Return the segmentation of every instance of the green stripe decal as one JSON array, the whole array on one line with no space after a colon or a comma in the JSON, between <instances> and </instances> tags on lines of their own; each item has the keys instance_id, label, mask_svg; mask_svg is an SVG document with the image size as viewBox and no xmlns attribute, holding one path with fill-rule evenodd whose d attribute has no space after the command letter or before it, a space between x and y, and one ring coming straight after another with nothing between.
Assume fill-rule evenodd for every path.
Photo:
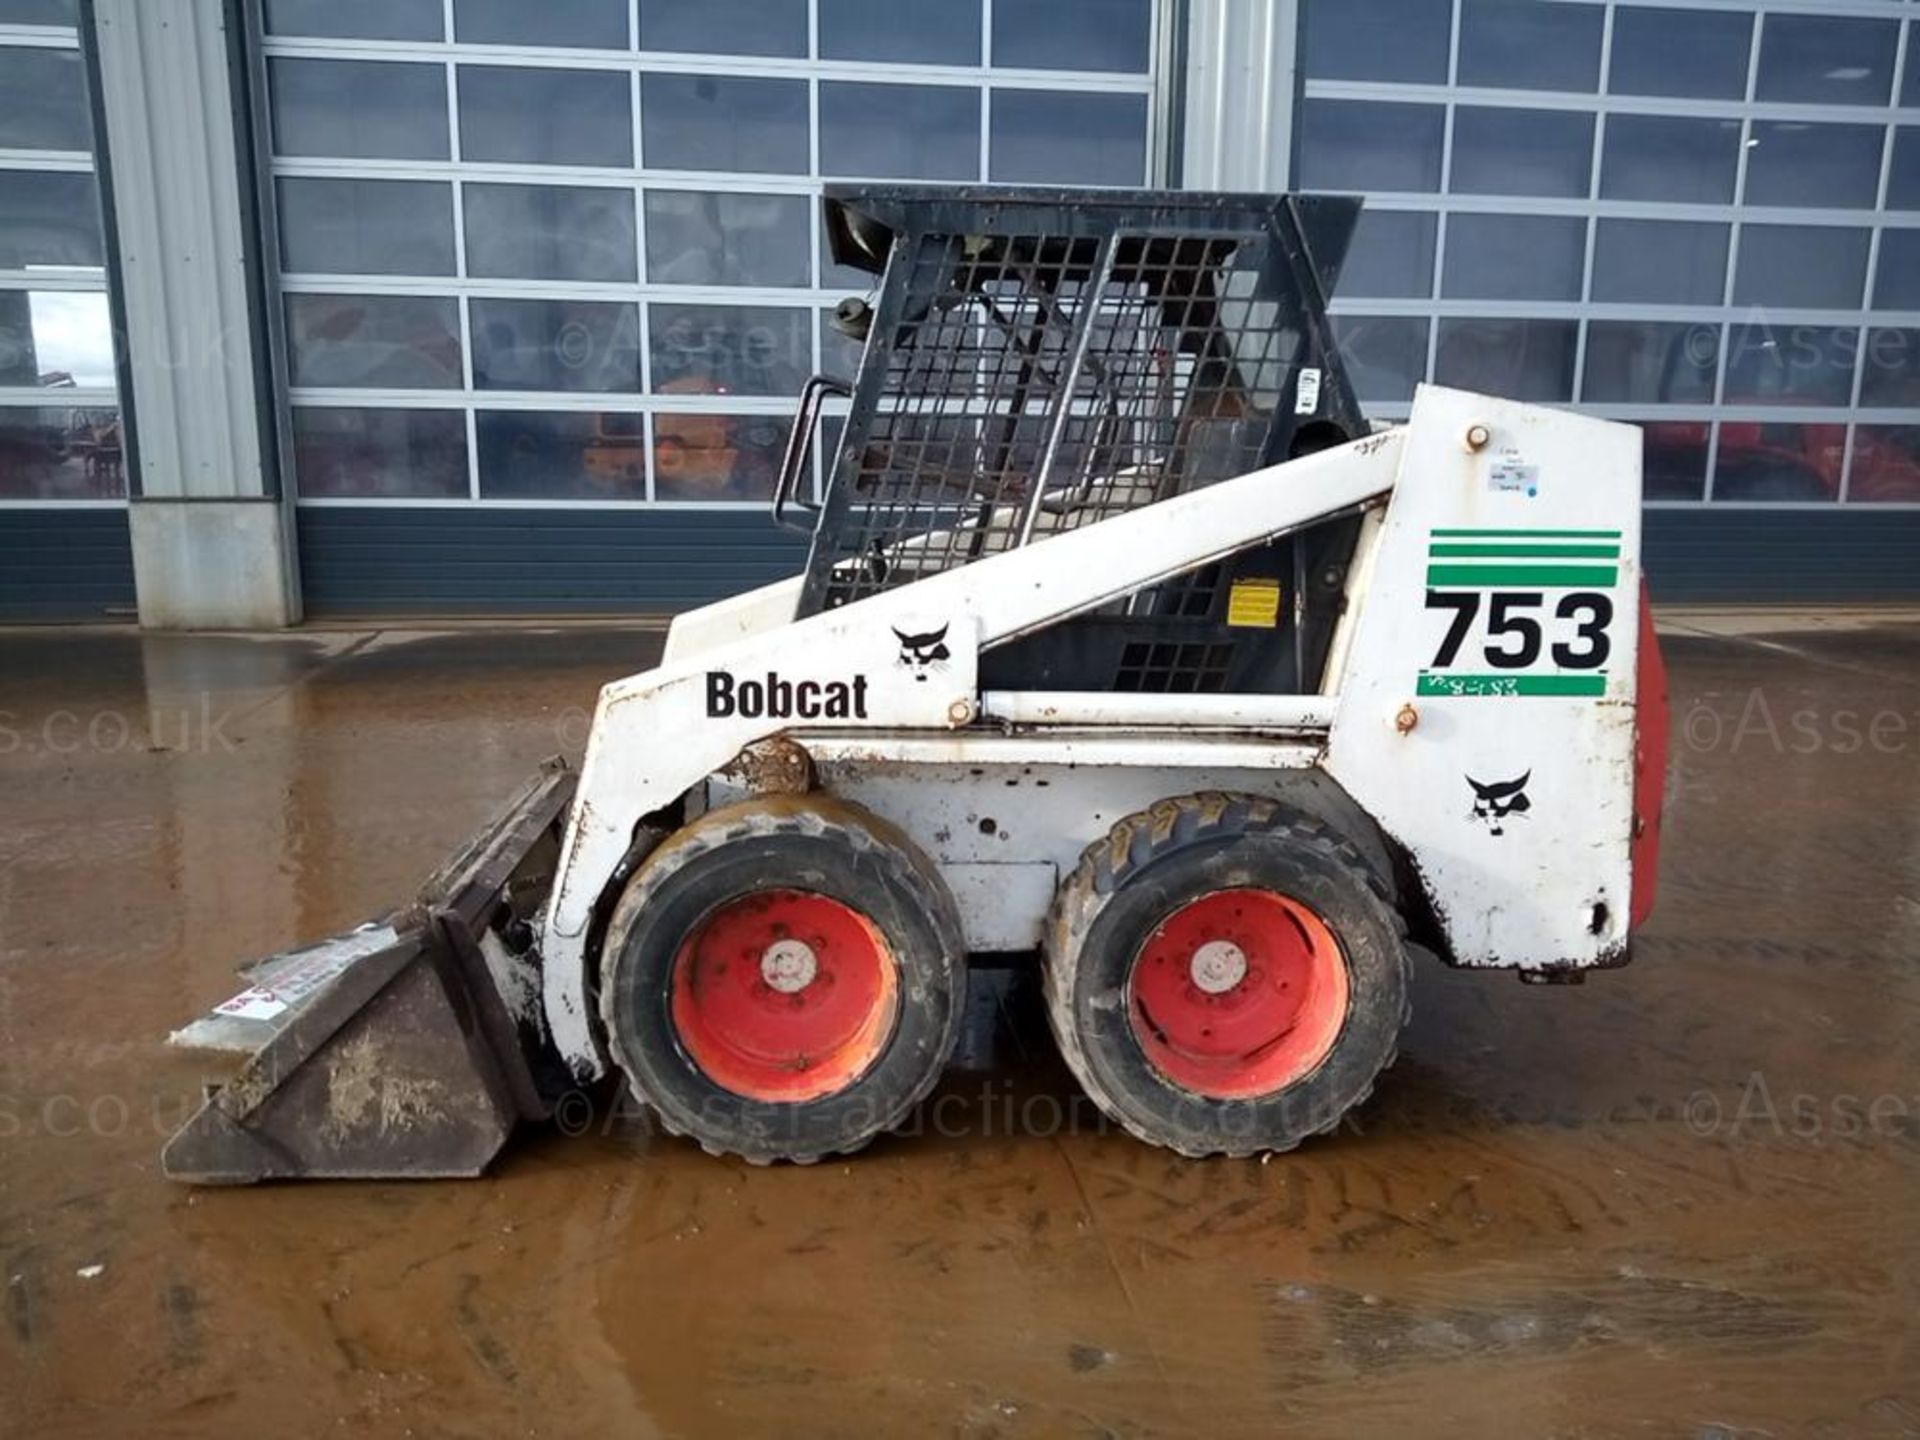
<instances>
[{"instance_id":1,"label":"green stripe decal","mask_svg":"<svg viewBox=\"0 0 1920 1440\"><path fill-rule=\"evenodd\" d=\"M1427 586L1500 587L1516 586L1613 588L1617 584L1618 572L1614 566L1565 564L1430 564L1427 574Z\"/></svg>"},{"instance_id":2,"label":"green stripe decal","mask_svg":"<svg viewBox=\"0 0 1920 1440\"><path fill-rule=\"evenodd\" d=\"M1455 543L1436 542L1429 546L1430 557L1471 557L1517 559L1547 558L1617 560L1620 556L1620 545L1599 543L1577 544L1522 544L1509 542Z\"/></svg>"},{"instance_id":3,"label":"green stripe decal","mask_svg":"<svg viewBox=\"0 0 1920 1440\"><path fill-rule=\"evenodd\" d=\"M1441 675L1424 673L1418 678L1416 694L1421 697L1532 696L1559 697L1603 697L1606 691L1607 679L1604 673L1570 675L1501 675L1497 674Z\"/></svg>"},{"instance_id":4,"label":"green stripe decal","mask_svg":"<svg viewBox=\"0 0 1920 1440\"><path fill-rule=\"evenodd\" d=\"M1429 533L1435 538L1472 538L1557 540L1562 539L1617 540L1622 538L1621 530L1501 529L1462 529L1436 528Z\"/></svg>"}]
</instances>

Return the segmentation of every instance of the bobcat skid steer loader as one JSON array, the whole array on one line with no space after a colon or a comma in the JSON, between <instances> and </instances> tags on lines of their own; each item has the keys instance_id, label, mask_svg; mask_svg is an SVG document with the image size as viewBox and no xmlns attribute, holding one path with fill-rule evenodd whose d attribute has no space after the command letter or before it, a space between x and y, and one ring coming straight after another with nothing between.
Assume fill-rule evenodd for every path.
<instances>
[{"instance_id":1,"label":"bobcat skid steer loader","mask_svg":"<svg viewBox=\"0 0 1920 1440\"><path fill-rule=\"evenodd\" d=\"M857 379L808 384L773 500L774 518L812 535L802 574L678 618L659 668L605 686L579 774L553 763L407 908L345 936L253 966L247 989L176 1038L248 1057L166 1150L167 1171L182 1179L472 1174L567 1089L608 1076L704 1148L764 1162L848 1153L901 1121L934 1084L956 1041L971 955L1035 953L1064 1059L1095 1102L1139 1138L1193 1156L1280 1151L1336 1124L1394 1056L1415 958L1561 981L1621 963L1652 900L1666 725L1664 683L1640 576L1640 438L1633 427L1427 386L1401 428L1371 431L1332 344L1326 308L1359 206L1338 198L860 186L827 193L833 256L881 277L874 298L843 303L837 323L865 342ZM836 429L817 506L807 476L823 412Z\"/></svg>"}]
</instances>

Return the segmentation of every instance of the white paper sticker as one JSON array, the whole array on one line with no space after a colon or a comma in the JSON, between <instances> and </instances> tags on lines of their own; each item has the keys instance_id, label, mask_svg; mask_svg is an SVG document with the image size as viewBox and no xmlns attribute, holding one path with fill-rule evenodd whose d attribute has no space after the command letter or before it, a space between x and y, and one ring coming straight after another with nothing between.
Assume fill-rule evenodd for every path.
<instances>
[{"instance_id":1,"label":"white paper sticker","mask_svg":"<svg viewBox=\"0 0 1920 1440\"><path fill-rule=\"evenodd\" d=\"M1492 460L1489 469L1489 489L1494 492L1523 494L1532 497L1538 494L1539 477L1538 466L1524 461L1517 451L1507 451Z\"/></svg>"},{"instance_id":2,"label":"white paper sticker","mask_svg":"<svg viewBox=\"0 0 1920 1440\"><path fill-rule=\"evenodd\" d=\"M215 1007L215 1014L253 1020L271 1020L288 1009L287 1003L270 990L258 987L251 987Z\"/></svg>"},{"instance_id":3,"label":"white paper sticker","mask_svg":"<svg viewBox=\"0 0 1920 1440\"><path fill-rule=\"evenodd\" d=\"M1318 368L1302 368L1296 390L1295 415L1309 415L1317 413L1319 407L1322 378L1322 371Z\"/></svg>"}]
</instances>

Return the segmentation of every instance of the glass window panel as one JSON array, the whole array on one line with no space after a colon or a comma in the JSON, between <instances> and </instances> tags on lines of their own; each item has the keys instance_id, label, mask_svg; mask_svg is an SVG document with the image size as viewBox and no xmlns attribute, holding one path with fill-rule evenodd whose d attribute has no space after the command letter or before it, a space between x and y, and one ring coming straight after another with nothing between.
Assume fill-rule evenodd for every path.
<instances>
[{"instance_id":1,"label":"glass window panel","mask_svg":"<svg viewBox=\"0 0 1920 1440\"><path fill-rule=\"evenodd\" d=\"M787 0L639 0L639 43L642 50L805 58L809 47L807 8Z\"/></svg>"},{"instance_id":2,"label":"glass window panel","mask_svg":"<svg viewBox=\"0 0 1920 1440\"><path fill-rule=\"evenodd\" d=\"M116 383L113 335L107 296L101 292L0 290L0 387L32 388L66 386L112 389Z\"/></svg>"},{"instance_id":3,"label":"glass window panel","mask_svg":"<svg viewBox=\"0 0 1920 1440\"><path fill-rule=\"evenodd\" d=\"M656 498L668 502L770 502L787 439L789 422L785 417L756 415L654 414L653 421Z\"/></svg>"},{"instance_id":4,"label":"glass window panel","mask_svg":"<svg viewBox=\"0 0 1920 1440\"><path fill-rule=\"evenodd\" d=\"M1889 180L1887 204L1888 209L1920 210L1920 127L1897 127Z\"/></svg>"},{"instance_id":5,"label":"glass window panel","mask_svg":"<svg viewBox=\"0 0 1920 1440\"><path fill-rule=\"evenodd\" d=\"M654 304L649 314L653 390L663 394L795 395L812 369L811 308Z\"/></svg>"},{"instance_id":6,"label":"glass window panel","mask_svg":"<svg viewBox=\"0 0 1920 1440\"><path fill-rule=\"evenodd\" d=\"M1300 188L1312 190L1432 192L1439 189L1445 111L1441 106L1307 98L1299 109Z\"/></svg>"},{"instance_id":7,"label":"glass window panel","mask_svg":"<svg viewBox=\"0 0 1920 1440\"><path fill-rule=\"evenodd\" d=\"M648 167L805 174L809 166L809 106L806 80L647 73L641 77L642 141Z\"/></svg>"},{"instance_id":8,"label":"glass window panel","mask_svg":"<svg viewBox=\"0 0 1920 1440\"><path fill-rule=\"evenodd\" d=\"M990 175L993 181L1126 186L1140 187L1146 180L1148 101L1145 95L1103 94L997 89L992 93Z\"/></svg>"},{"instance_id":9,"label":"glass window panel","mask_svg":"<svg viewBox=\"0 0 1920 1440\"><path fill-rule=\"evenodd\" d=\"M1805 424L1723 421L1720 426L1712 499L1719 501L1790 503L1829 502L1839 499L1845 457L1846 425L1838 423Z\"/></svg>"},{"instance_id":10,"label":"glass window panel","mask_svg":"<svg viewBox=\"0 0 1920 1440\"><path fill-rule=\"evenodd\" d=\"M81 60L77 51L45 48L0 47L0 148L90 152L92 141Z\"/></svg>"},{"instance_id":11,"label":"glass window panel","mask_svg":"<svg viewBox=\"0 0 1920 1440\"><path fill-rule=\"evenodd\" d=\"M103 267L104 253L97 207L95 177L89 173L0 170L0 270L54 267L90 269Z\"/></svg>"},{"instance_id":12,"label":"glass window panel","mask_svg":"<svg viewBox=\"0 0 1920 1440\"><path fill-rule=\"evenodd\" d=\"M110 408L81 410L69 407L0 407L0 498L59 500L115 499L125 495L124 459L118 410Z\"/></svg>"},{"instance_id":13,"label":"glass window panel","mask_svg":"<svg viewBox=\"0 0 1920 1440\"><path fill-rule=\"evenodd\" d=\"M1442 319L1439 323L1435 372L1437 383L1500 395L1527 402L1567 402L1572 396L1578 325L1573 320L1503 319Z\"/></svg>"},{"instance_id":14,"label":"glass window panel","mask_svg":"<svg viewBox=\"0 0 1920 1440\"><path fill-rule=\"evenodd\" d=\"M1447 298L1555 300L1578 300L1584 266L1586 221L1570 217L1455 214L1448 216L1442 291Z\"/></svg>"},{"instance_id":15,"label":"glass window panel","mask_svg":"<svg viewBox=\"0 0 1920 1440\"><path fill-rule=\"evenodd\" d=\"M1703 498L1712 426L1707 420L1653 419L1639 422L1643 436L1643 497L1649 500L1697 501Z\"/></svg>"},{"instance_id":16,"label":"glass window panel","mask_svg":"<svg viewBox=\"0 0 1920 1440\"><path fill-rule=\"evenodd\" d=\"M326 273L452 275L456 269L451 185L439 182L356 179L282 178L277 186L282 268L291 273Z\"/></svg>"},{"instance_id":17,"label":"glass window panel","mask_svg":"<svg viewBox=\"0 0 1920 1440\"><path fill-rule=\"evenodd\" d=\"M1425 378L1429 321L1423 317L1332 316L1335 340L1343 367L1361 403L1404 405L1411 401L1415 386Z\"/></svg>"},{"instance_id":18,"label":"glass window panel","mask_svg":"<svg viewBox=\"0 0 1920 1440\"><path fill-rule=\"evenodd\" d=\"M1886 129L1878 125L1849 125L1757 120L1752 124L1744 202L1754 205L1873 209L1876 205Z\"/></svg>"},{"instance_id":19,"label":"glass window panel","mask_svg":"<svg viewBox=\"0 0 1920 1440\"><path fill-rule=\"evenodd\" d=\"M808 196L651 190L644 196L648 279L657 284L805 287L810 283L808 235L815 206Z\"/></svg>"},{"instance_id":20,"label":"glass window panel","mask_svg":"<svg viewBox=\"0 0 1920 1440\"><path fill-rule=\"evenodd\" d=\"M587 281L634 281L637 277L635 220L632 190L622 187L587 187L468 183L463 189L468 273L472 276Z\"/></svg>"},{"instance_id":21,"label":"glass window panel","mask_svg":"<svg viewBox=\"0 0 1920 1440\"><path fill-rule=\"evenodd\" d=\"M581 393L637 393L641 387L639 306L568 299L474 299L469 301L475 389L486 390L545 391Z\"/></svg>"},{"instance_id":22,"label":"glass window panel","mask_svg":"<svg viewBox=\"0 0 1920 1440\"><path fill-rule=\"evenodd\" d=\"M1730 120L1612 114L1605 122L1601 185L1602 198L1690 203L1732 203L1742 136L1740 123Z\"/></svg>"},{"instance_id":23,"label":"glass window panel","mask_svg":"<svg viewBox=\"0 0 1920 1440\"><path fill-rule=\"evenodd\" d=\"M1920 427L1909 425L1887 426L1857 426L1847 500L1859 503L1920 503Z\"/></svg>"},{"instance_id":24,"label":"glass window panel","mask_svg":"<svg viewBox=\"0 0 1920 1440\"><path fill-rule=\"evenodd\" d=\"M1775 13L1764 18L1756 91L1757 100L1862 105L1885 105L1889 99L1899 29L1897 20Z\"/></svg>"},{"instance_id":25,"label":"glass window panel","mask_svg":"<svg viewBox=\"0 0 1920 1440\"><path fill-rule=\"evenodd\" d=\"M1598 221L1591 298L1599 302L1634 302L1655 304L1720 305L1724 298L1730 227L1724 224L1602 218Z\"/></svg>"},{"instance_id":26,"label":"glass window panel","mask_svg":"<svg viewBox=\"0 0 1920 1440\"><path fill-rule=\"evenodd\" d=\"M631 498L639 498L646 482L647 466L646 442L648 421L646 415L636 412L603 412L594 418L594 436L584 449L581 459L588 481L605 494L618 488L631 490Z\"/></svg>"},{"instance_id":27,"label":"glass window panel","mask_svg":"<svg viewBox=\"0 0 1920 1440\"><path fill-rule=\"evenodd\" d=\"M1876 408L1920 409L1920 328L1877 328L1869 331L1862 359L1861 405Z\"/></svg>"},{"instance_id":28,"label":"glass window panel","mask_svg":"<svg viewBox=\"0 0 1920 1440\"><path fill-rule=\"evenodd\" d=\"M952 180L979 179L980 91L971 87L822 82L819 87L820 163L824 174L856 177Z\"/></svg>"},{"instance_id":29,"label":"glass window panel","mask_svg":"<svg viewBox=\"0 0 1920 1440\"><path fill-rule=\"evenodd\" d=\"M1713 402L1721 345L1720 324L1597 320L1588 322L1582 399L1588 403L1682 404L1709 405Z\"/></svg>"},{"instance_id":30,"label":"glass window panel","mask_svg":"<svg viewBox=\"0 0 1920 1440\"><path fill-rule=\"evenodd\" d=\"M1733 302L1739 305L1853 309L1860 306L1864 287L1869 234L1865 229L1749 224L1742 227Z\"/></svg>"},{"instance_id":31,"label":"glass window panel","mask_svg":"<svg viewBox=\"0 0 1920 1440\"><path fill-rule=\"evenodd\" d=\"M1609 91L1620 94L1744 100L1749 66L1753 17L1749 14L1682 9L1623 6L1616 10L1611 51Z\"/></svg>"},{"instance_id":32,"label":"glass window panel","mask_svg":"<svg viewBox=\"0 0 1920 1440\"><path fill-rule=\"evenodd\" d=\"M1730 325L1723 403L1729 406L1781 405L1798 406L1844 406L1850 404L1855 366L1860 346L1860 331L1847 327L1791 326L1760 323Z\"/></svg>"},{"instance_id":33,"label":"glass window panel","mask_svg":"<svg viewBox=\"0 0 1920 1440\"><path fill-rule=\"evenodd\" d=\"M304 498L407 499L466 499L469 494L467 435L464 413L456 410L295 407L292 412L292 436L298 493Z\"/></svg>"},{"instance_id":34,"label":"glass window panel","mask_svg":"<svg viewBox=\"0 0 1920 1440\"><path fill-rule=\"evenodd\" d=\"M282 155L399 159L446 159L450 157L445 71L441 65L322 59L274 58L268 62L275 153Z\"/></svg>"},{"instance_id":35,"label":"glass window panel","mask_svg":"<svg viewBox=\"0 0 1920 1440\"><path fill-rule=\"evenodd\" d=\"M1562 111L1462 106L1455 111L1451 188L1454 193L1585 197L1590 189L1594 121L1591 115Z\"/></svg>"},{"instance_id":36,"label":"glass window panel","mask_svg":"<svg viewBox=\"0 0 1920 1440\"><path fill-rule=\"evenodd\" d=\"M0 0L0 24L64 27L72 28L77 26L78 0Z\"/></svg>"},{"instance_id":37,"label":"glass window panel","mask_svg":"<svg viewBox=\"0 0 1920 1440\"><path fill-rule=\"evenodd\" d=\"M1431 294L1437 217L1431 213L1364 209L1361 213L1337 286L1338 295L1352 297L1425 297Z\"/></svg>"},{"instance_id":38,"label":"glass window panel","mask_svg":"<svg viewBox=\"0 0 1920 1440\"><path fill-rule=\"evenodd\" d=\"M1906 107L1920 107L1920 28L1910 25L1909 29L1900 103Z\"/></svg>"},{"instance_id":39,"label":"glass window panel","mask_svg":"<svg viewBox=\"0 0 1920 1440\"><path fill-rule=\"evenodd\" d=\"M819 53L823 59L974 66L981 63L981 0L818 0Z\"/></svg>"},{"instance_id":40,"label":"glass window panel","mask_svg":"<svg viewBox=\"0 0 1920 1440\"><path fill-rule=\"evenodd\" d=\"M538 4L523 0L454 0L454 35L459 42L506 45L626 49L628 45L628 0L542 0Z\"/></svg>"},{"instance_id":41,"label":"glass window panel","mask_svg":"<svg viewBox=\"0 0 1920 1440\"><path fill-rule=\"evenodd\" d=\"M844 334L833 324L834 312L830 309L820 311L821 372L851 381L856 378L865 348L862 342Z\"/></svg>"},{"instance_id":42,"label":"glass window panel","mask_svg":"<svg viewBox=\"0 0 1920 1440\"><path fill-rule=\"evenodd\" d=\"M1052 0L1039 4L1014 0L995 0L993 23L993 63L996 67L1102 71L1144 74L1150 69L1152 34L1152 0Z\"/></svg>"},{"instance_id":43,"label":"glass window panel","mask_svg":"<svg viewBox=\"0 0 1920 1440\"><path fill-rule=\"evenodd\" d=\"M639 500L646 494L645 417L631 412L539 412L482 410L475 416L480 494L487 498Z\"/></svg>"},{"instance_id":44,"label":"glass window panel","mask_svg":"<svg viewBox=\"0 0 1920 1440\"><path fill-rule=\"evenodd\" d=\"M458 304L453 298L293 293L285 296L292 385L306 387L460 388L464 385Z\"/></svg>"},{"instance_id":45,"label":"glass window panel","mask_svg":"<svg viewBox=\"0 0 1920 1440\"><path fill-rule=\"evenodd\" d=\"M1307 0L1303 71L1310 79L1327 79L1445 84L1451 43L1451 0Z\"/></svg>"},{"instance_id":46,"label":"glass window panel","mask_svg":"<svg viewBox=\"0 0 1920 1440\"><path fill-rule=\"evenodd\" d=\"M633 165L630 81L625 72L462 65L458 77L462 159L469 161L536 164L561 164L624 168Z\"/></svg>"},{"instance_id":47,"label":"glass window panel","mask_svg":"<svg viewBox=\"0 0 1920 1440\"><path fill-rule=\"evenodd\" d=\"M1600 6L1557 3L1552 0L1462 0L1458 80L1461 85L1591 92L1597 88L1604 12Z\"/></svg>"},{"instance_id":48,"label":"glass window panel","mask_svg":"<svg viewBox=\"0 0 1920 1440\"><path fill-rule=\"evenodd\" d=\"M1873 300L1875 308L1885 310L1920 310L1920 230L1888 228L1881 235Z\"/></svg>"},{"instance_id":49,"label":"glass window panel","mask_svg":"<svg viewBox=\"0 0 1920 1440\"><path fill-rule=\"evenodd\" d=\"M278 35L437 42L443 41L443 0L382 0L378 3L343 4L340 0L265 0L265 25L268 33Z\"/></svg>"}]
</instances>

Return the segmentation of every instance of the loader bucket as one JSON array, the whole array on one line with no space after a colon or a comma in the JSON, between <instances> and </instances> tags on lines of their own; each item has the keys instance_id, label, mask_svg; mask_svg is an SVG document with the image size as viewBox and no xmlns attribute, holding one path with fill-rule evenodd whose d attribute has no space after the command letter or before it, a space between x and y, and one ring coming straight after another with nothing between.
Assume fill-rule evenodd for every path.
<instances>
[{"instance_id":1,"label":"loader bucket","mask_svg":"<svg viewBox=\"0 0 1920 1440\"><path fill-rule=\"evenodd\" d=\"M170 1043L198 1050L246 1054L236 1074L215 1089L163 1151L163 1170L172 1179L213 1185L297 1178L438 1178L479 1175L502 1147L520 1119L546 1119L560 1069L546 1048L538 1007L537 959L531 950L531 922L551 887L561 830L577 777L558 760L548 762L485 829L445 863L408 907L353 931L243 968L247 988L170 1038Z\"/></svg>"}]
</instances>

